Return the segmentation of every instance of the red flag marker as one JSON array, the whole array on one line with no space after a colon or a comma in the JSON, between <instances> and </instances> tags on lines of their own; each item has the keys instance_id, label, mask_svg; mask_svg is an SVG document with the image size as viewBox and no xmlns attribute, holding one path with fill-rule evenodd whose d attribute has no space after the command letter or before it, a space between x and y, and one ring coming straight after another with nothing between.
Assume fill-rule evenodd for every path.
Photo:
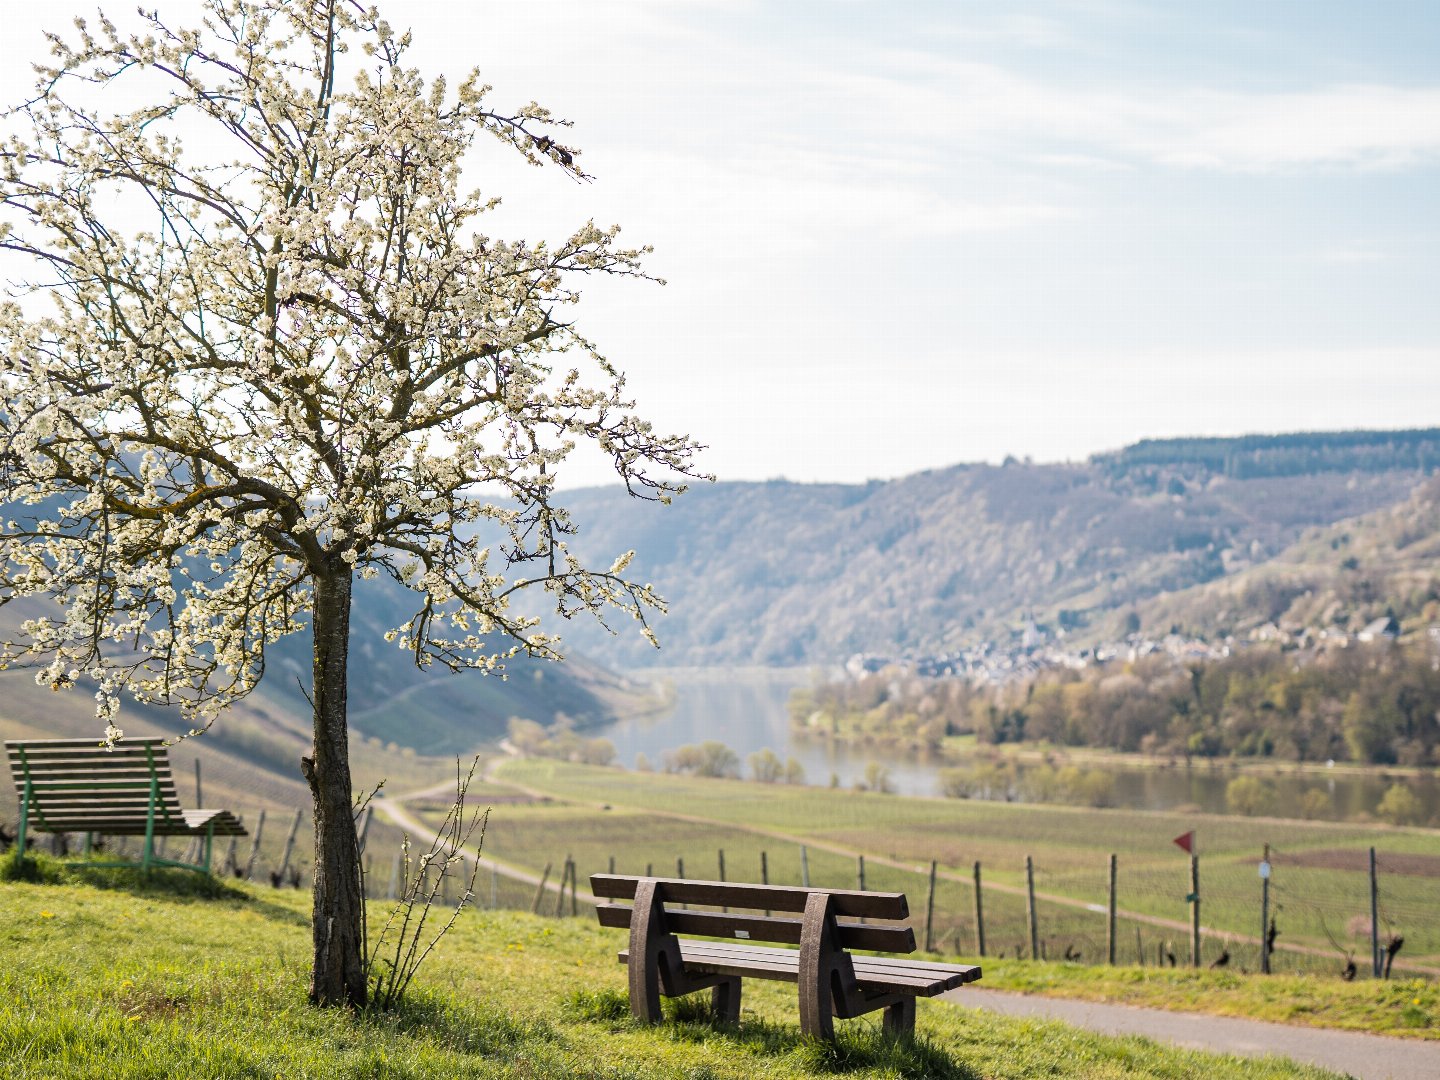
<instances>
[{"instance_id":1,"label":"red flag marker","mask_svg":"<svg viewBox=\"0 0 1440 1080\"><path fill-rule=\"evenodd\" d=\"M1195 832L1192 830L1178 837L1174 838L1173 843L1180 847L1188 853L1193 853L1194 845Z\"/></svg>"}]
</instances>

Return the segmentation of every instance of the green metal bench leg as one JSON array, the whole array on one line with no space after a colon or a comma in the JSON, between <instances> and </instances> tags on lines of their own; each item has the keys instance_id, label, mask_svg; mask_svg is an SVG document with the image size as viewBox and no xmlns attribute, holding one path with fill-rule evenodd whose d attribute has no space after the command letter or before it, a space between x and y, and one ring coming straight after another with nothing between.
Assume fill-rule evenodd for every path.
<instances>
[{"instance_id":1,"label":"green metal bench leg","mask_svg":"<svg viewBox=\"0 0 1440 1080\"><path fill-rule=\"evenodd\" d=\"M156 804L158 797L158 778L155 773L152 756L151 765L151 781L150 796L147 811L146 829L142 862L142 871L148 875L154 855L154 833Z\"/></svg>"},{"instance_id":2,"label":"green metal bench leg","mask_svg":"<svg viewBox=\"0 0 1440 1080\"><path fill-rule=\"evenodd\" d=\"M28 815L32 792L32 785L27 766L23 794L21 802L20 818L16 842L17 858L23 858L26 850L27 840ZM22 752L21 759L24 765L24 757Z\"/></svg>"}]
</instances>

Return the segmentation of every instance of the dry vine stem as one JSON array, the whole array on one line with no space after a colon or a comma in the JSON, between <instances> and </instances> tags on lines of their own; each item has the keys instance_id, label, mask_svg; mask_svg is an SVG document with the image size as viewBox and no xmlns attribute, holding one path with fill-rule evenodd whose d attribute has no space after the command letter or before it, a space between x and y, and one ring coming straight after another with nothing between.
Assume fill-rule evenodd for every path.
<instances>
[{"instance_id":1,"label":"dry vine stem","mask_svg":"<svg viewBox=\"0 0 1440 1080\"><path fill-rule=\"evenodd\" d=\"M428 849L414 859L408 833L402 840L402 871L406 884L397 903L391 910L372 951L367 952L367 978L371 989L370 1006L388 1010L399 1004L417 971L442 937L452 928L461 911L472 902L490 808L466 814L466 798L480 760L476 758L464 774L457 759L455 797ZM426 926L448 875L457 864L462 864L470 862L462 895L442 926L426 935ZM478 828L479 835L473 858L465 851Z\"/></svg>"}]
</instances>

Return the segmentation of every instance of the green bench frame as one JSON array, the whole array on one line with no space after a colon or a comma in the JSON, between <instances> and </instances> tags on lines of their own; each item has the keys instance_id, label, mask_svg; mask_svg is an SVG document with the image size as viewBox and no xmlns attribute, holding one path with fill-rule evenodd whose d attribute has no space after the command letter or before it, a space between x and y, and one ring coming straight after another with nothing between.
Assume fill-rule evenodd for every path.
<instances>
[{"instance_id":1,"label":"green bench frame","mask_svg":"<svg viewBox=\"0 0 1440 1080\"><path fill-rule=\"evenodd\" d=\"M88 739L24 740L6 741L7 758L20 803L20 818L16 842L16 851L25 852L29 832L84 833L87 853L96 835L135 835L145 837L141 861L86 862L87 866L137 867L148 872L151 867L174 867L210 874L214 836L246 836L244 824L227 810L183 810L179 801L164 739L160 738L130 738L110 747ZM156 837L183 836L202 839L203 859L197 863L164 858L156 853Z\"/></svg>"}]
</instances>

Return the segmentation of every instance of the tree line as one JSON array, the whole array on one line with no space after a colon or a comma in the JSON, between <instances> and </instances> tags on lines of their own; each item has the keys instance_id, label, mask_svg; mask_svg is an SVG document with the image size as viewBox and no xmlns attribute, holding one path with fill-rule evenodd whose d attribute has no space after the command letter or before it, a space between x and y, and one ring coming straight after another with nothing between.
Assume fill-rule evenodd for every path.
<instances>
[{"instance_id":1,"label":"tree line","mask_svg":"<svg viewBox=\"0 0 1440 1080\"><path fill-rule=\"evenodd\" d=\"M1180 757L1266 757L1299 761L1343 760L1369 764L1440 765L1440 655L1431 641L1405 645L1387 643L1308 653L1257 646L1214 661L1182 663L1162 655L1074 670L1049 670L1005 687L974 685L964 680L919 678L896 666L853 680L824 683L797 692L790 702L793 724L816 735L924 749L939 749L948 736L972 734L982 745L1030 741Z\"/></svg>"},{"instance_id":2,"label":"tree line","mask_svg":"<svg viewBox=\"0 0 1440 1080\"><path fill-rule=\"evenodd\" d=\"M1098 455L1092 460L1113 475L1145 467L1198 468L1237 479L1271 476L1293 476L1324 472L1411 470L1428 471L1440 462L1440 428L1387 431L1364 431L1311 432L1219 438L1146 439L1110 454Z\"/></svg>"}]
</instances>

